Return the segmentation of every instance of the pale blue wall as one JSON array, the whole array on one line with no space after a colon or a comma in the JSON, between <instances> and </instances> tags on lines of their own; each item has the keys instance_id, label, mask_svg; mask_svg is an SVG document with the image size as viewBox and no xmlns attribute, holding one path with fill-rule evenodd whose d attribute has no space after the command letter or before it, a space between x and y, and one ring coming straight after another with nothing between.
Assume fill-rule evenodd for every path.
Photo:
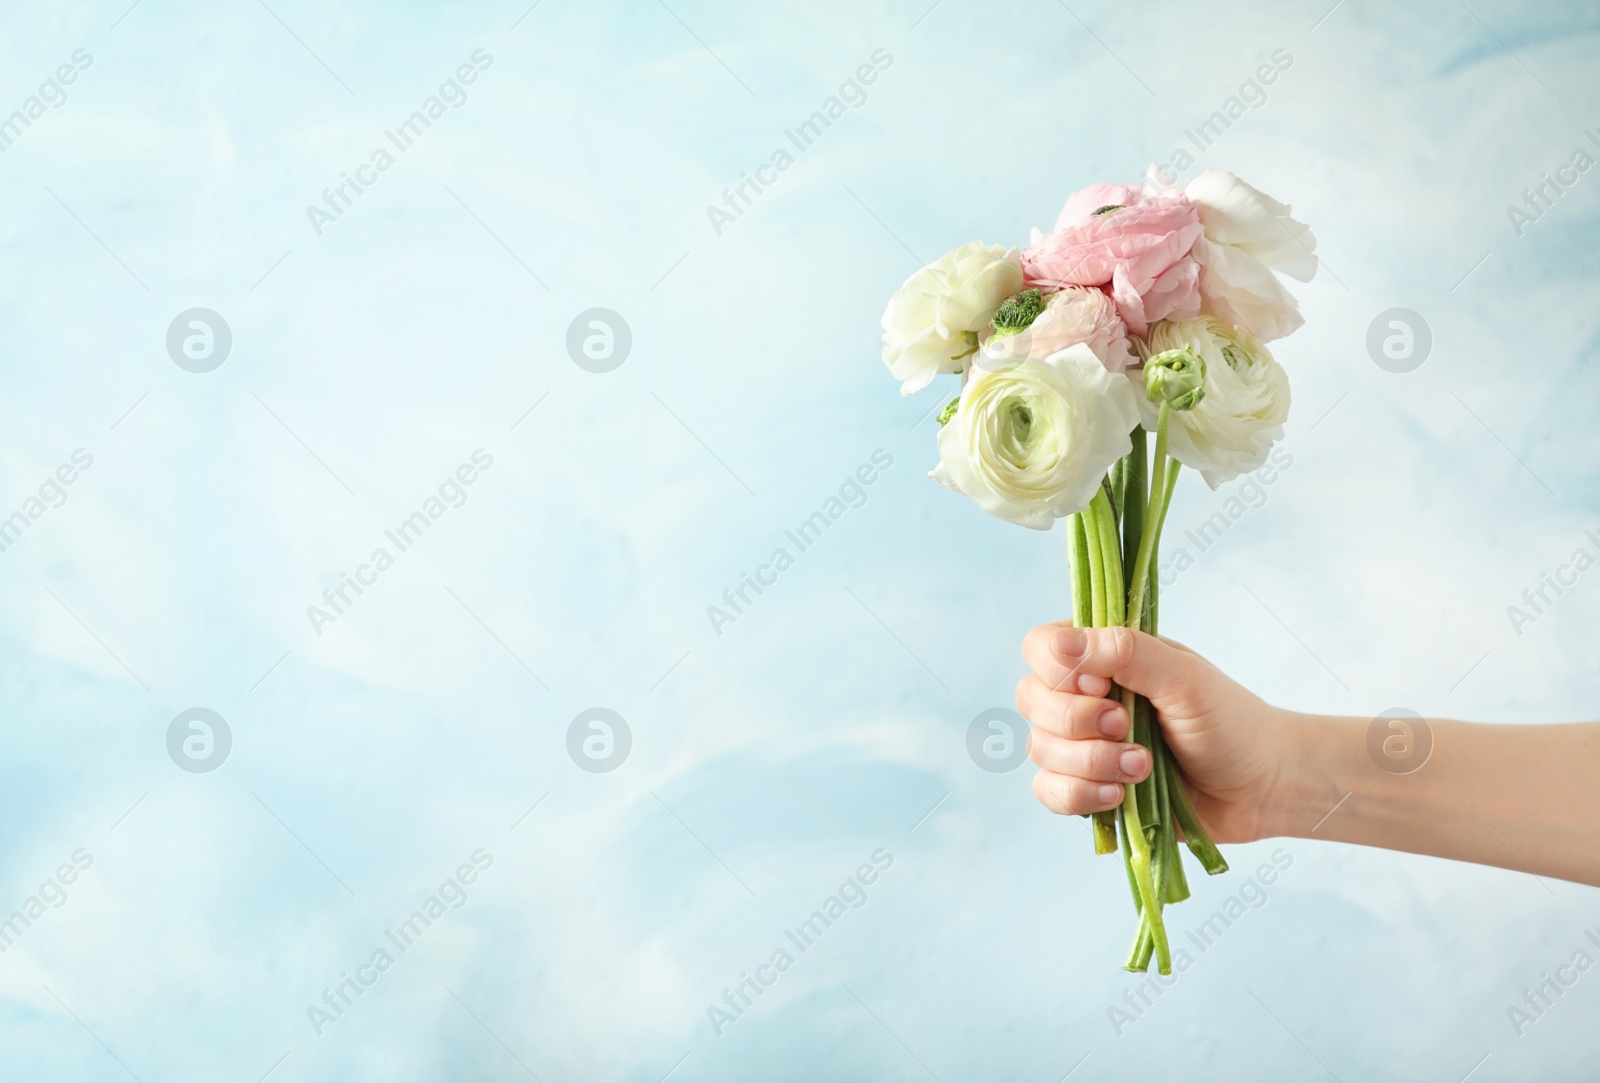
<instances>
[{"instance_id":1,"label":"pale blue wall","mask_svg":"<svg viewBox=\"0 0 1600 1083\"><path fill-rule=\"evenodd\" d=\"M1288 202L1318 231L1326 273L1300 292L1309 326L1277 350L1295 385L1288 468L1163 597L1164 627L1279 704L1366 715L1389 707L1517 722L1594 717L1596 583L1585 577L1521 635L1505 611L1595 529L1597 172L1586 173L1519 237L1505 210L1600 126L1594 83L1595 16L1582 5L1308 3L1231 5L973 4L572 3L474 5L146 3L11 5L0 32L0 111L10 112L80 47L93 63L0 157L0 515L9 515L80 447L94 462L0 559L0 911L24 904L80 848L93 863L0 958L0 1077L62 1080L522 1079L571 1080L1061 1080L1117 1080L1161 1067L1199 1079L1461 1079L1571 1078L1595 1061L1600 977L1586 977L1519 1038L1505 1010L1600 927L1600 895L1527 876L1297 841L1265 897L1119 1038L1106 1012L1135 983L1117 969L1133 926L1122 871L1031 799L1028 770L987 775L966 756L966 723L1011 699L1023 631L1068 611L1063 541L995 521L930 482L934 395L902 401L876 355L884 299L918 263L970 239L1018 244L1082 183L1139 178L1280 48L1293 63L1203 156ZM479 848L491 860L452 910L319 1037L306 1010ZM878 849L894 860L852 910L719 1037L706 1011ZM881 447L894 464L739 620L715 632L705 611ZM493 465L342 617L315 633L305 611L481 447ZM466 95L318 236L305 212L480 47L493 59ZM719 235L705 211L880 48L890 61L864 96ZM613 773L580 772L565 750L568 722L597 705L628 719L633 750ZM566 355L567 325L592 306L624 315L633 351L614 373L583 372ZM169 722L191 706L221 713L234 747L216 772L181 772L165 750ZM1367 356L1368 324L1394 306L1421 312L1434 336L1426 364L1395 376ZM195 306L223 314L234 345L214 373L180 370L163 344L174 315ZM1281 844L1261 843L1169 917L1179 936L1221 905ZM1192 478L1173 508L1169 537L1224 506Z\"/></svg>"}]
</instances>

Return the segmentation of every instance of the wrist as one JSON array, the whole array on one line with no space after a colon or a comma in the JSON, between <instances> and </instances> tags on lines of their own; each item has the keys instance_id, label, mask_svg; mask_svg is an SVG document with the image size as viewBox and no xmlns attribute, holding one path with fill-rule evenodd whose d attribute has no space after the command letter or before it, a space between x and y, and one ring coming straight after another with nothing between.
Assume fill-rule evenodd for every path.
<instances>
[{"instance_id":1,"label":"wrist","mask_svg":"<svg viewBox=\"0 0 1600 1083\"><path fill-rule=\"evenodd\" d=\"M1263 802L1261 837L1311 837L1350 791L1345 754L1349 748L1361 746L1361 735L1351 731L1352 719L1314 715L1273 708L1275 728L1280 736L1280 754L1276 775Z\"/></svg>"}]
</instances>

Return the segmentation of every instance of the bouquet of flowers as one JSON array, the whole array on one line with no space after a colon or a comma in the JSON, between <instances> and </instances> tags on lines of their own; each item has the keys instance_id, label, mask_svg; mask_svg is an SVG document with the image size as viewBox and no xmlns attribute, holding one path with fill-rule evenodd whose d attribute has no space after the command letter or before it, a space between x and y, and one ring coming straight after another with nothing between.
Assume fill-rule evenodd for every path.
<instances>
[{"instance_id":1,"label":"bouquet of flowers","mask_svg":"<svg viewBox=\"0 0 1600 1083\"><path fill-rule=\"evenodd\" d=\"M962 388L939 413L937 481L1001 519L1045 531L1065 517L1077 625L1157 630L1157 556L1162 527L1182 463L1196 469L1212 489L1262 464L1282 433L1290 401L1288 377L1263 343L1288 335L1304 322L1277 273L1309 282L1317 267L1314 235L1281 204L1230 173L1206 170L1181 188L1152 164L1143 186L1095 184L1068 197L1051 233L1034 232L1024 251L970 242L914 273L891 299L883 318L884 361L906 395L924 389L940 374L960 374ZM1130 738L1149 749L1153 768L1146 780L1127 786L1120 807L1092 818L1096 853L1122 852L1140 924L1125 968L1144 972L1153 956L1162 974L1172 972L1162 907L1189 897L1178 845L1180 837L1210 875L1226 871L1227 864L1199 821L1149 702L1125 689L1113 689L1134 721Z\"/></svg>"}]
</instances>

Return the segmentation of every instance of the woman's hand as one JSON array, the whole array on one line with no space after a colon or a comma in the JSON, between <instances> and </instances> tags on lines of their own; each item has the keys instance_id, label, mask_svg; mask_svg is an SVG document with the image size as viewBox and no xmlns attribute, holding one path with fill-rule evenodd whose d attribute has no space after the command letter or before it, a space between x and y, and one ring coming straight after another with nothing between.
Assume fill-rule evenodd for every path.
<instances>
[{"instance_id":1,"label":"woman's hand","mask_svg":"<svg viewBox=\"0 0 1600 1083\"><path fill-rule=\"evenodd\" d=\"M1123 800L1123 784L1143 779L1152 768L1147 751L1126 741L1131 723L1120 704L1105 699L1113 682L1148 697L1184 775L1194 808L1215 842L1237 843L1278 836L1313 837L1486 864L1600 887L1600 789L1593 782L1600 759L1600 723L1485 725L1435 718L1413 722L1430 755L1399 770L1371 745L1380 719L1305 715L1271 707L1182 645L1123 628L1078 629L1065 622L1037 627L1025 639L1023 654L1032 671L1017 685L1017 709L1032 722L1029 755L1042 769L1033 781L1037 799L1057 813L1087 813L1114 808Z\"/></svg>"},{"instance_id":2,"label":"woman's hand","mask_svg":"<svg viewBox=\"0 0 1600 1083\"><path fill-rule=\"evenodd\" d=\"M1283 805L1274 798L1297 764L1299 731L1294 717L1265 703L1196 654L1178 644L1124 628L1075 628L1069 621L1034 628L1025 639L1022 655L1032 671L1017 684L1016 707L1034 726L1030 736L1030 757L1041 769L1033 784L1036 797L1055 813L1089 813L1116 807L1123 800L1123 784L1143 779L1152 768L1148 751L1127 741L1131 722L1121 704L1105 698L1113 682L1150 698L1168 743L1182 768L1196 812L1215 842L1245 842L1283 833L1275 815Z\"/></svg>"}]
</instances>

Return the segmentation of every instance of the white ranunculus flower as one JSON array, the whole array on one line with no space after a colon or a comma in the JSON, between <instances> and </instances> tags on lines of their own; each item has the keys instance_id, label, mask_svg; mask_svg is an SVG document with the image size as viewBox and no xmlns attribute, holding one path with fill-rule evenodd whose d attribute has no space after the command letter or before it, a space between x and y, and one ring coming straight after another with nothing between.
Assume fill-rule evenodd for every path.
<instances>
[{"instance_id":1,"label":"white ranunculus flower","mask_svg":"<svg viewBox=\"0 0 1600 1083\"><path fill-rule=\"evenodd\" d=\"M1055 519L1086 509L1112 464L1131 451L1130 432L1140 419L1134 385L1123 375L1110 373L1088 345L1078 344L1044 359L1022 357L998 368L974 367L964 387L956 413L938 433L940 465L929 475L947 487L972 498L989 514L1035 529L1048 530Z\"/></svg>"},{"instance_id":2,"label":"white ranunculus flower","mask_svg":"<svg viewBox=\"0 0 1600 1083\"><path fill-rule=\"evenodd\" d=\"M883 316L883 358L894 377L902 381L901 393L906 396L927 386L937 374L962 372L988 330L993 313L1007 297L1023 288L1019 253L1001 246L973 242L962 246L913 274L890 300Z\"/></svg>"},{"instance_id":3,"label":"white ranunculus flower","mask_svg":"<svg viewBox=\"0 0 1600 1083\"><path fill-rule=\"evenodd\" d=\"M1284 337L1304 324L1296 301L1273 272L1309 282L1317 270L1316 240L1309 227L1291 217L1291 207L1268 197L1230 172L1206 170L1189 182L1181 191L1195 205L1204 233L1191 252L1200 269L1199 283L1205 311L1247 330L1264 342ZM1145 187L1152 192L1175 190L1163 181L1159 167L1151 165Z\"/></svg>"},{"instance_id":4,"label":"white ranunculus flower","mask_svg":"<svg viewBox=\"0 0 1600 1083\"><path fill-rule=\"evenodd\" d=\"M1211 317L1157 324L1148 335L1148 356L1187 346L1205 362L1204 398L1192 410L1169 413L1168 450L1178 461L1199 471L1212 489L1262 464L1276 441L1281 439L1290 404L1290 389L1287 374L1262 343L1249 333ZM1138 397L1146 428L1155 431L1160 407L1144 397L1142 369L1129 372L1141 390Z\"/></svg>"}]
</instances>

